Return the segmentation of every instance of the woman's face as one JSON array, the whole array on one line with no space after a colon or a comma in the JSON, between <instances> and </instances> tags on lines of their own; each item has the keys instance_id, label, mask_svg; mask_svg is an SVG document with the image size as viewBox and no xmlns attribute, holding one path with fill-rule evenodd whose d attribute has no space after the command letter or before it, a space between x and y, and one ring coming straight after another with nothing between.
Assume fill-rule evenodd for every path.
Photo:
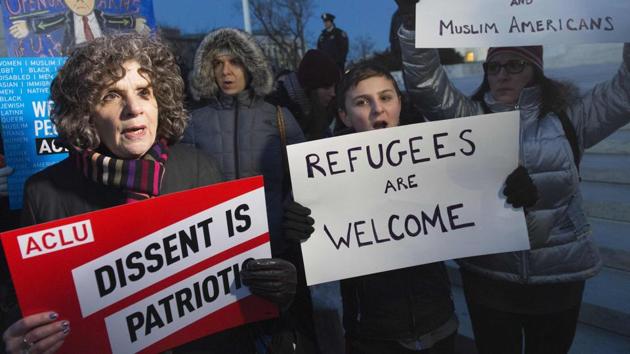
<instances>
[{"instance_id":1,"label":"woman's face","mask_svg":"<svg viewBox=\"0 0 630 354\"><path fill-rule=\"evenodd\" d=\"M376 76L360 81L357 85L346 92L345 97L345 111L340 111L340 117L346 126L353 128L356 132L361 132L376 129L398 126L401 107L401 102L393 83L385 77L381 76Z\"/></svg>"},{"instance_id":2,"label":"woman's face","mask_svg":"<svg viewBox=\"0 0 630 354\"><path fill-rule=\"evenodd\" d=\"M327 107L331 101L335 96L335 85L332 85L328 87L319 88L315 89L316 94L316 98L318 102L318 104L322 107Z\"/></svg>"},{"instance_id":3,"label":"woman's face","mask_svg":"<svg viewBox=\"0 0 630 354\"><path fill-rule=\"evenodd\" d=\"M238 58L231 55L221 55L214 58L212 63L216 82L225 95L235 95L245 90L247 81L247 76L245 68L241 61Z\"/></svg>"},{"instance_id":4,"label":"woman's face","mask_svg":"<svg viewBox=\"0 0 630 354\"><path fill-rule=\"evenodd\" d=\"M100 100L94 111L93 120L102 144L117 157L125 159L137 159L144 155L155 143L158 123L158 105L153 93L153 89L149 80L139 73L140 65L135 61L127 61L122 65L126 72L123 78L104 89L100 95Z\"/></svg>"},{"instance_id":5,"label":"woman's face","mask_svg":"<svg viewBox=\"0 0 630 354\"><path fill-rule=\"evenodd\" d=\"M509 73L507 67L501 67L497 73L493 73L487 72L487 78L491 93L496 101L510 105L516 105L520 96L521 91L532 82L534 75L534 67L528 62L520 73ZM486 65L491 65L491 63L496 63L504 65L511 61L520 62L524 59L516 54L508 53L500 53L493 57L491 62L487 62Z\"/></svg>"}]
</instances>

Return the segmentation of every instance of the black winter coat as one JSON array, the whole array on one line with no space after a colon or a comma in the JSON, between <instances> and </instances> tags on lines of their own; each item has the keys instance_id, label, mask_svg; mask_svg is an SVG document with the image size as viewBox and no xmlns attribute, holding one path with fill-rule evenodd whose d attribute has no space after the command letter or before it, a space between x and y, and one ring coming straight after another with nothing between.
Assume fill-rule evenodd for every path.
<instances>
[{"instance_id":1,"label":"black winter coat","mask_svg":"<svg viewBox=\"0 0 630 354\"><path fill-rule=\"evenodd\" d=\"M443 262L433 263L347 279L340 281L343 304L343 322L347 337L393 340L416 338L437 328L447 322L453 314L454 308L451 296L449 279Z\"/></svg>"},{"instance_id":2,"label":"black winter coat","mask_svg":"<svg viewBox=\"0 0 630 354\"><path fill-rule=\"evenodd\" d=\"M329 55L337 64L343 70L345 63L349 48L349 41L346 32L336 27L335 27L330 31L323 29L318 39L317 49L322 51Z\"/></svg>"}]
</instances>

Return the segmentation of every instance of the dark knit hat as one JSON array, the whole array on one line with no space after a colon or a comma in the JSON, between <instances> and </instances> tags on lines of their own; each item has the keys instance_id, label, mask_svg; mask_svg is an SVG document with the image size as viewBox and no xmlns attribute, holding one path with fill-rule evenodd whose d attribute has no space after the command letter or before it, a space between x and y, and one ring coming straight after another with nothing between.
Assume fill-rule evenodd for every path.
<instances>
[{"instance_id":1,"label":"dark knit hat","mask_svg":"<svg viewBox=\"0 0 630 354\"><path fill-rule=\"evenodd\" d=\"M487 62L492 60L492 58L499 54L504 53L511 53L519 56L526 60L535 66L543 72L543 46L520 46L518 47L492 47L488 49L486 61Z\"/></svg>"},{"instance_id":2,"label":"dark knit hat","mask_svg":"<svg viewBox=\"0 0 630 354\"><path fill-rule=\"evenodd\" d=\"M322 21L334 21L335 17L333 14L327 13L323 13L321 16Z\"/></svg>"},{"instance_id":3,"label":"dark knit hat","mask_svg":"<svg viewBox=\"0 0 630 354\"><path fill-rule=\"evenodd\" d=\"M304 89L312 90L318 88L329 87L336 84L340 78L340 74L339 69L335 62L325 53L316 49L312 49L306 52L299 65L297 72L298 81Z\"/></svg>"}]
</instances>

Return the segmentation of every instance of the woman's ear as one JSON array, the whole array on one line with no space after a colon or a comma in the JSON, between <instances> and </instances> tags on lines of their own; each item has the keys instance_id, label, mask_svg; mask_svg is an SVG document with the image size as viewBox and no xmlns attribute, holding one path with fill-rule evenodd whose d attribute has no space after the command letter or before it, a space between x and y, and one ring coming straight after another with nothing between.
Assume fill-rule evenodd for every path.
<instances>
[{"instance_id":1,"label":"woman's ear","mask_svg":"<svg viewBox=\"0 0 630 354\"><path fill-rule=\"evenodd\" d=\"M338 111L338 115L346 127L351 128L353 128L351 121L347 114L343 109L339 109Z\"/></svg>"}]
</instances>

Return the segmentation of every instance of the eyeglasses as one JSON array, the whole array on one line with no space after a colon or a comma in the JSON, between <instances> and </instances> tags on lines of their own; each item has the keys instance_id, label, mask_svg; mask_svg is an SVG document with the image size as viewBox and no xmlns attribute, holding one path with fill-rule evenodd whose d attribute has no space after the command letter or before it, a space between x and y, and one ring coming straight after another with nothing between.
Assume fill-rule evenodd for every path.
<instances>
[{"instance_id":1,"label":"eyeglasses","mask_svg":"<svg viewBox=\"0 0 630 354\"><path fill-rule=\"evenodd\" d=\"M526 66L531 65L527 61L521 60L508 60L506 63L502 64L493 61L484 63L483 66L486 73L492 75L496 75L500 73L501 68L505 68L506 72L510 74L517 74L522 73Z\"/></svg>"}]
</instances>

